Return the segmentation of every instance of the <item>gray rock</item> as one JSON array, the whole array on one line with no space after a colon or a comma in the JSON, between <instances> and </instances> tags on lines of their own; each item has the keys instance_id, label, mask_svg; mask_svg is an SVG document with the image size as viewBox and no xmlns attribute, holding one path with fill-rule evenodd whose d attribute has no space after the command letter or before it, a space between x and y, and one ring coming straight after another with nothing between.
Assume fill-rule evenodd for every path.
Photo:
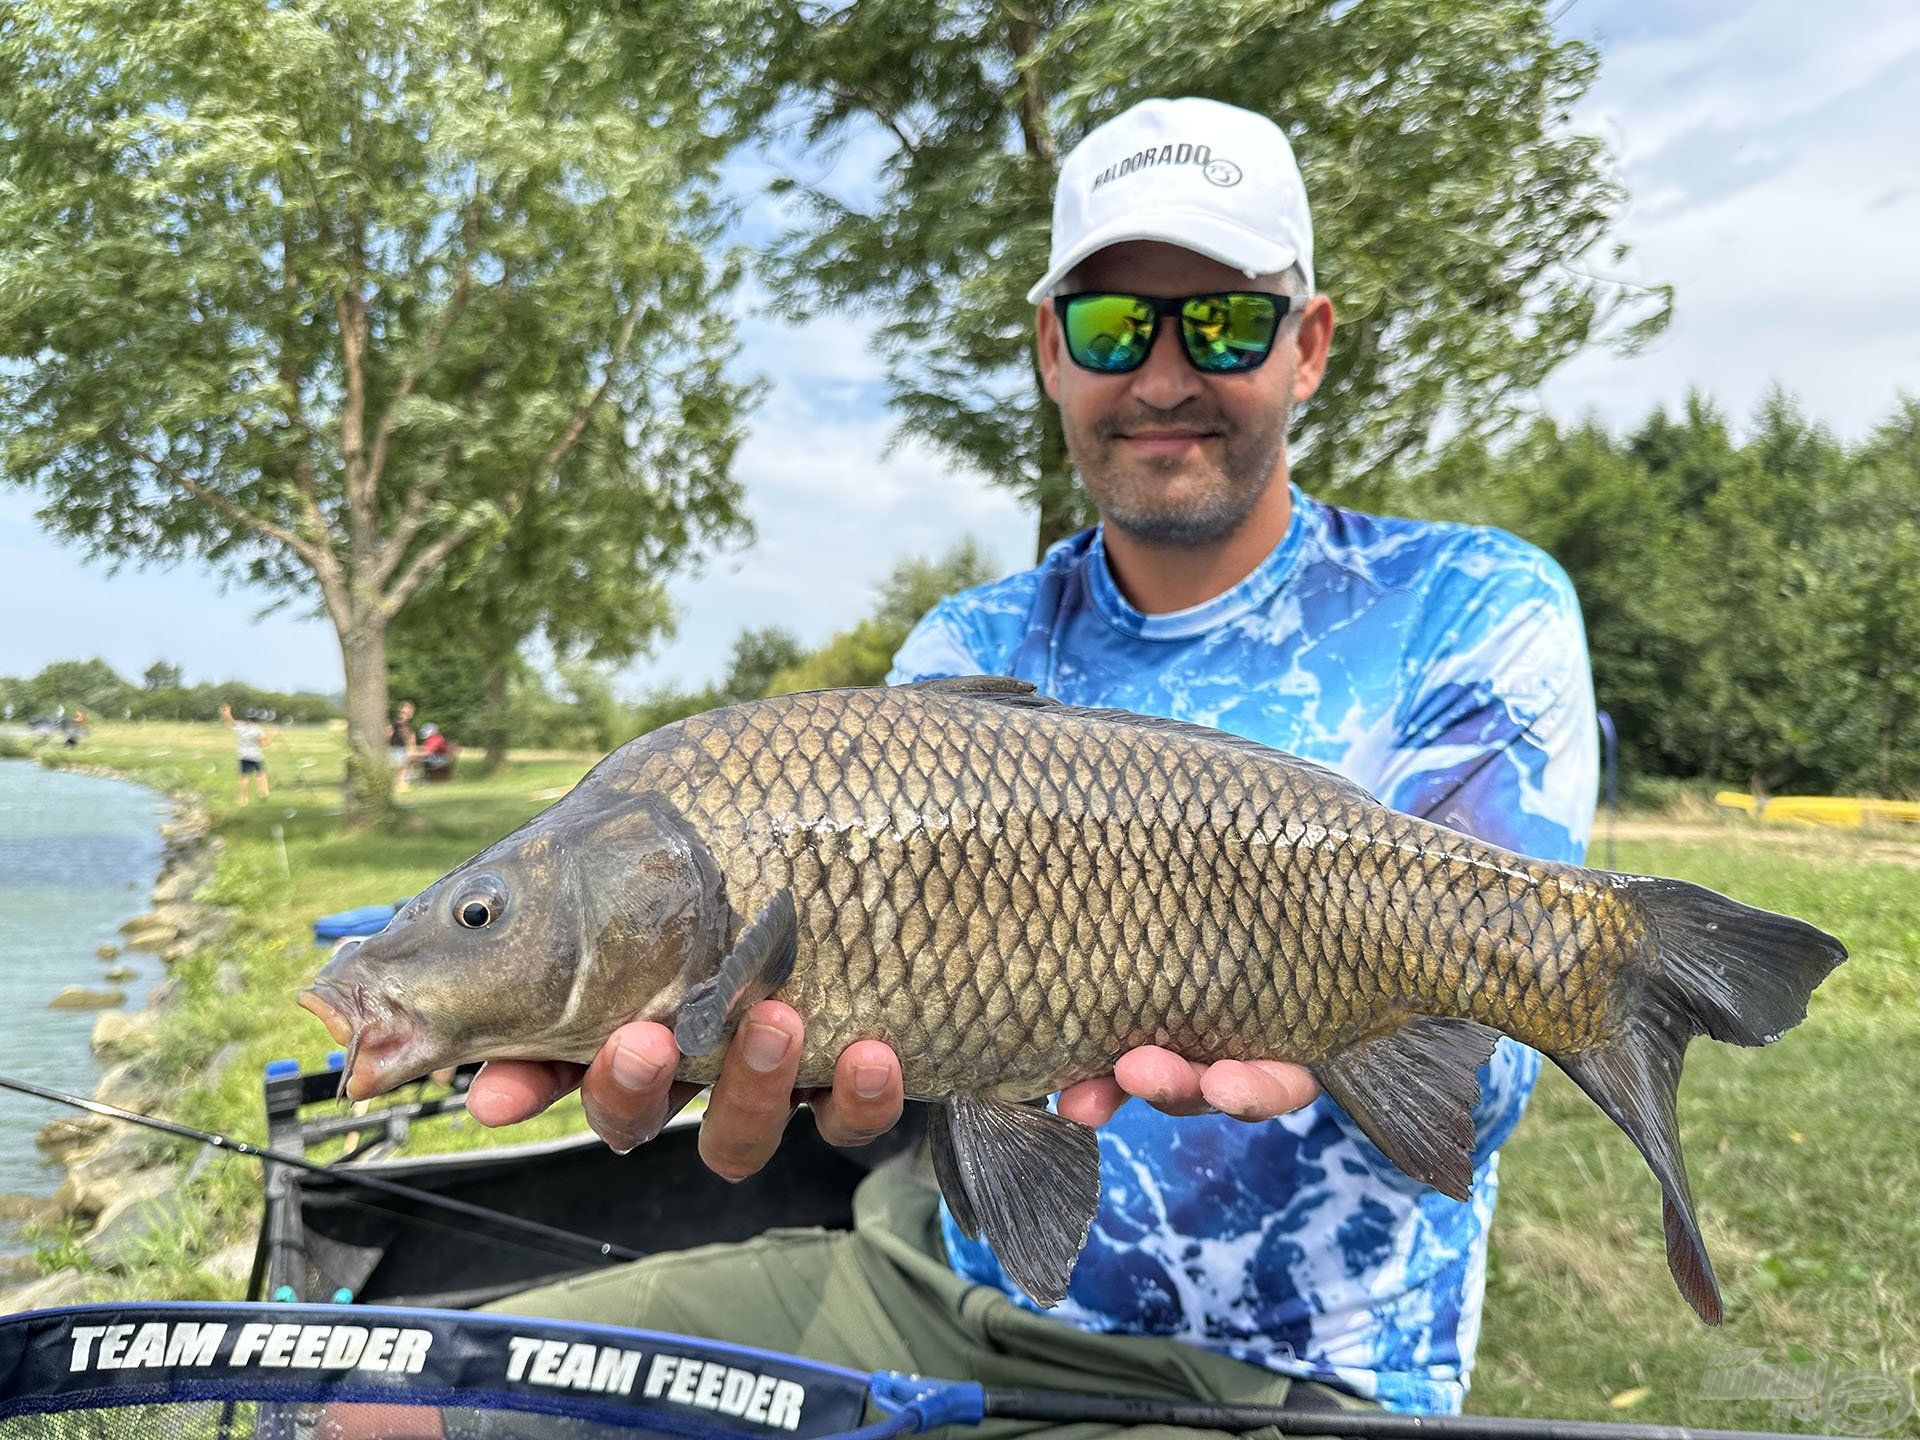
<instances>
[{"instance_id":1,"label":"gray rock","mask_svg":"<svg viewBox=\"0 0 1920 1440\"><path fill-rule=\"evenodd\" d=\"M96 955L103 960L112 960L120 954L120 947L112 942L100 944L96 949Z\"/></svg>"},{"instance_id":2,"label":"gray rock","mask_svg":"<svg viewBox=\"0 0 1920 1440\"><path fill-rule=\"evenodd\" d=\"M121 1126L121 1133L100 1146L68 1160L68 1178L79 1188L96 1187L110 1192L115 1181L151 1165L154 1153L146 1135Z\"/></svg>"},{"instance_id":3,"label":"gray rock","mask_svg":"<svg viewBox=\"0 0 1920 1440\"><path fill-rule=\"evenodd\" d=\"M138 972L130 966L124 965L116 965L105 972L104 977L107 981L116 983L136 979Z\"/></svg>"},{"instance_id":4,"label":"gray rock","mask_svg":"<svg viewBox=\"0 0 1920 1440\"><path fill-rule=\"evenodd\" d=\"M0 1193L0 1221L19 1225L40 1224L57 1216L57 1208L50 1197L15 1193Z\"/></svg>"},{"instance_id":5,"label":"gray rock","mask_svg":"<svg viewBox=\"0 0 1920 1440\"><path fill-rule=\"evenodd\" d=\"M203 1260L199 1266L202 1271L223 1284L232 1286L237 1297L251 1276L256 1247L253 1241L240 1241L225 1247Z\"/></svg>"},{"instance_id":6,"label":"gray rock","mask_svg":"<svg viewBox=\"0 0 1920 1440\"><path fill-rule=\"evenodd\" d=\"M245 977L239 965L232 961L223 961L216 968L213 984L219 993L229 995L239 994L245 987Z\"/></svg>"},{"instance_id":7,"label":"gray rock","mask_svg":"<svg viewBox=\"0 0 1920 1440\"><path fill-rule=\"evenodd\" d=\"M136 1061L124 1061L110 1068L102 1077L95 1090L93 1098L130 1110L145 1111L161 1099L159 1089L141 1072Z\"/></svg>"},{"instance_id":8,"label":"gray rock","mask_svg":"<svg viewBox=\"0 0 1920 1440\"><path fill-rule=\"evenodd\" d=\"M69 986L62 989L49 1003L49 1009L95 1009L115 1007L125 1004L125 992L117 989L107 990L97 990L81 986Z\"/></svg>"},{"instance_id":9,"label":"gray rock","mask_svg":"<svg viewBox=\"0 0 1920 1440\"><path fill-rule=\"evenodd\" d=\"M19 1313L85 1302L94 1296L100 1283L96 1277L73 1270L63 1270L30 1283L0 1293L0 1313Z\"/></svg>"},{"instance_id":10,"label":"gray rock","mask_svg":"<svg viewBox=\"0 0 1920 1440\"><path fill-rule=\"evenodd\" d=\"M80 1147L95 1143L114 1123L103 1117L85 1115L55 1118L42 1127L35 1137L35 1146L50 1157L58 1158Z\"/></svg>"},{"instance_id":11,"label":"gray rock","mask_svg":"<svg viewBox=\"0 0 1920 1440\"><path fill-rule=\"evenodd\" d=\"M91 1047L96 1052L113 1052L124 1053L141 1049L151 1040L155 1022L150 1012L140 1011L130 1014L114 1011L108 1011L97 1017L91 1036Z\"/></svg>"},{"instance_id":12,"label":"gray rock","mask_svg":"<svg viewBox=\"0 0 1920 1440\"><path fill-rule=\"evenodd\" d=\"M144 1237L152 1230L177 1227L183 1200L174 1188L175 1172L170 1169L144 1172L134 1178L135 1182L158 1181L154 1188L142 1183L129 1184L99 1215L93 1232L83 1244L95 1264L106 1269L122 1269L132 1262Z\"/></svg>"},{"instance_id":13,"label":"gray rock","mask_svg":"<svg viewBox=\"0 0 1920 1440\"><path fill-rule=\"evenodd\" d=\"M110 1216L116 1216L138 1203L156 1198L172 1189L175 1176L172 1167L157 1167L116 1174L92 1175L72 1169L54 1198L65 1214L81 1222L93 1222L97 1228Z\"/></svg>"}]
</instances>

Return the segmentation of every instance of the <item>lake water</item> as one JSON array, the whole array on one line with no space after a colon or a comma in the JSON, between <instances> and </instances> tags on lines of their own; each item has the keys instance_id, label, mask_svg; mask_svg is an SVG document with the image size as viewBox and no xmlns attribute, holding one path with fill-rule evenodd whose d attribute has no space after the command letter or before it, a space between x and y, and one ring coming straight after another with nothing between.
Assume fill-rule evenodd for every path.
<instances>
[{"instance_id":1,"label":"lake water","mask_svg":"<svg viewBox=\"0 0 1920 1440\"><path fill-rule=\"evenodd\" d=\"M124 990L129 1011L140 1006L165 969L156 956L132 950L105 962L95 952L103 942L118 943L120 924L147 909L163 850L158 828L170 812L163 796L122 781L43 768L29 761L0 761L0 1073L88 1095L101 1075L88 1043L98 1011L50 1010L47 1003L68 984ZM33 1142L35 1134L64 1108L10 1092L0 1092L0 1191L50 1195L64 1173L44 1161ZM134 968L138 978L109 985L104 972L120 963Z\"/></svg>"}]
</instances>

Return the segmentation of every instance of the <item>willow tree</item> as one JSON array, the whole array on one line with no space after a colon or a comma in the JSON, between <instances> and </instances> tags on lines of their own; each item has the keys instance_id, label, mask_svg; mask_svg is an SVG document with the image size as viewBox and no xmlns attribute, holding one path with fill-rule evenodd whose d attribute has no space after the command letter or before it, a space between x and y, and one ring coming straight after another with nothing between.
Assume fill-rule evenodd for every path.
<instances>
[{"instance_id":1,"label":"willow tree","mask_svg":"<svg viewBox=\"0 0 1920 1440\"><path fill-rule=\"evenodd\" d=\"M1092 127L1142 98L1191 94L1232 102L1272 117L1291 137L1314 205L1317 277L1344 321L1323 386L1296 424L1297 474L1332 495L1425 448L1435 431L1495 431L1556 365L1602 334L1632 344L1665 321L1667 294L1606 279L1609 229L1623 202L1600 142L1569 123L1599 64L1591 46L1555 36L1544 0L1421 0L1397 5L1305 0L768 0L735 21L763 59L739 99L747 130L789 113L816 152L856 134L880 147L877 187L822 188L815 155L788 182L795 219L772 268L790 309L839 308L871 315L901 426L1026 496L1037 507L1042 548L1084 517L1056 416L1037 385L1025 289L1046 269L1053 184L1061 158Z\"/></svg>"},{"instance_id":2,"label":"willow tree","mask_svg":"<svg viewBox=\"0 0 1920 1440\"><path fill-rule=\"evenodd\" d=\"M721 301L730 279L709 258L719 224L711 177L723 147L703 130L687 73L694 44L661 9L574 11L526 0L162 0L131 8L105 0L17 0L0 13L0 477L40 489L48 526L108 559L202 560L324 612L340 639L351 746L349 812L363 819L386 805L387 629L423 585L482 546L510 545L523 513L563 529L570 497L627 488L653 527L656 572L739 522L729 468L743 395L722 373L733 343Z\"/></svg>"}]
</instances>

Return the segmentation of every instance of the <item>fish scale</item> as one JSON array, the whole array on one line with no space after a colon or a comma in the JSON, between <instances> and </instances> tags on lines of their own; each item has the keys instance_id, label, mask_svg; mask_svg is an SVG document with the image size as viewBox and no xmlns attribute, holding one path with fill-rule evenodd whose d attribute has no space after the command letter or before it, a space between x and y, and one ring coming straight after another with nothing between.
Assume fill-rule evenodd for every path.
<instances>
[{"instance_id":1,"label":"fish scale","mask_svg":"<svg viewBox=\"0 0 1920 1440\"><path fill-rule=\"evenodd\" d=\"M1091 1131L1021 1103L1112 1068L1130 1048L1159 1043L1192 1060L1281 1059L1306 1065L1334 1103L1405 1173L1462 1200L1472 1177L1477 1073L1502 1033L1551 1056L1633 1140L1662 1184L1670 1267L1685 1296L1710 1323L1722 1314L1678 1146L1673 1103L1685 1047L1697 1034L1747 1046L1766 1043L1803 1018L1809 993L1846 953L1822 931L1683 883L1532 860L1384 807L1333 771L1218 731L1162 719L1063 706L1010 679L978 677L887 689L820 691L747 703L695 716L623 746L545 813L408 902L388 930L330 962L305 1000L353 1050L346 1089L358 1099L440 1065L505 1056L584 1062L627 1019L673 1024L687 1081L718 1076L728 1034L755 1000L777 993L807 1021L799 1084L824 1086L850 1043L878 1039L898 1054L908 1094L931 1101L933 1166L962 1230L987 1236L1012 1279L1043 1305L1059 1302L1098 1199L1098 1158Z\"/></svg>"},{"instance_id":2,"label":"fish scale","mask_svg":"<svg viewBox=\"0 0 1920 1440\"><path fill-rule=\"evenodd\" d=\"M1198 1060L1258 1054L1316 1061L1364 1022L1360 1003L1430 1010L1458 960L1443 947L1409 945L1364 917L1390 913L1402 935L1412 915L1443 925L1454 893L1477 897L1470 859L1434 837L1450 834L1363 803L1339 777L1203 732L1094 732L1064 707L1021 709L976 702L993 723L976 723L954 702L861 691L809 693L697 718L629 749L619 784L662 793L705 837L724 871L730 903L745 917L796 878L804 963L782 995L811 1018L800 1083L830 1084L834 1059L853 1040L881 1039L907 1057L909 1093L934 1096L968 1084L1036 1094L1111 1068L1114 1056L1147 1036L1157 1011L1182 1013ZM1569 933L1543 905L1511 935L1485 930L1473 946L1482 969L1503 964L1468 1015L1537 1043L1577 1043L1594 1029L1556 1016L1564 997L1513 988L1521 959L1508 942L1562 944ZM951 1022L955 988L978 995L983 1014L1003 991L1024 1032L975 1034ZM1272 843L1317 810L1326 839L1300 849ZM783 740L783 764L772 766L753 738ZM828 817L829 824L779 825L783 811ZM1201 986L1194 971L1218 963L1218 983ZM1555 867L1500 856L1542 878ZM840 988L869 991L869 1005L849 1004ZM1514 900L1501 876L1497 897L1503 917ZM684 1073L710 1079L712 1062ZM943 912L970 923L936 925Z\"/></svg>"}]
</instances>

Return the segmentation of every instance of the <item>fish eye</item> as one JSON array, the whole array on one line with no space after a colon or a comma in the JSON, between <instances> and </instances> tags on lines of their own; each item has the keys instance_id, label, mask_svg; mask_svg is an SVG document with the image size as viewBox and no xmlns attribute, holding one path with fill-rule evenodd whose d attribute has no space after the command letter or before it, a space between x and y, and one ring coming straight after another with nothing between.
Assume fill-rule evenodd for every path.
<instances>
[{"instance_id":1,"label":"fish eye","mask_svg":"<svg viewBox=\"0 0 1920 1440\"><path fill-rule=\"evenodd\" d=\"M503 888L494 876L481 876L464 889L452 906L454 918L465 928L482 929L494 922L505 909L506 899Z\"/></svg>"}]
</instances>

